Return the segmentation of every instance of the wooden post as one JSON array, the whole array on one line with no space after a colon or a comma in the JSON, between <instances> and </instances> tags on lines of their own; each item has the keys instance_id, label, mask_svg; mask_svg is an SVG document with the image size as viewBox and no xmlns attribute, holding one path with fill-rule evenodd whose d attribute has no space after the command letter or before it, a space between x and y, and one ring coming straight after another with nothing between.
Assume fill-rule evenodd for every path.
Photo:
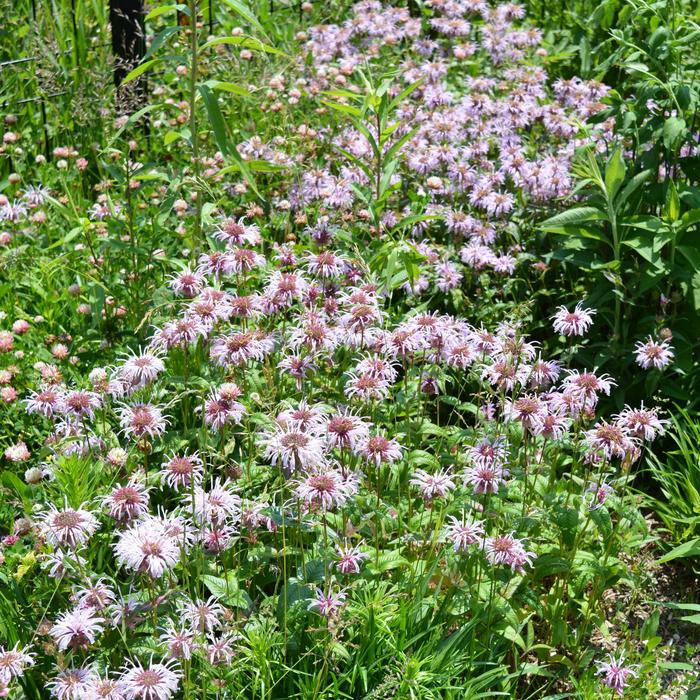
<instances>
[{"instance_id":1,"label":"wooden post","mask_svg":"<svg viewBox=\"0 0 700 700\"><path fill-rule=\"evenodd\" d=\"M146 52L144 16L144 0L110 0L110 20L112 32L112 46L114 57L114 81L117 88L117 108L118 112L127 114L132 113L145 105L147 93L147 82L145 76L141 76L126 86L120 88L122 82L128 73L138 66Z\"/></svg>"}]
</instances>

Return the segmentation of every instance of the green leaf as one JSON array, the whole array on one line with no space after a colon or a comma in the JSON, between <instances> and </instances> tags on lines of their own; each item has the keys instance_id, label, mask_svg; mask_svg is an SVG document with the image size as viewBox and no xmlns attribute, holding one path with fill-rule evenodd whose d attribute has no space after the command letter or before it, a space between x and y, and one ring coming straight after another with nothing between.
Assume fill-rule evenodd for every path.
<instances>
[{"instance_id":1,"label":"green leaf","mask_svg":"<svg viewBox=\"0 0 700 700\"><path fill-rule=\"evenodd\" d=\"M700 556L700 538L696 538L676 547L662 557L657 560L657 564L665 563L674 559Z\"/></svg>"},{"instance_id":2,"label":"green leaf","mask_svg":"<svg viewBox=\"0 0 700 700\"><path fill-rule=\"evenodd\" d=\"M188 6L184 4L171 4L158 7L152 10L145 16L144 21L149 21L165 14L178 11L189 16L191 14Z\"/></svg>"},{"instance_id":3,"label":"green leaf","mask_svg":"<svg viewBox=\"0 0 700 700\"><path fill-rule=\"evenodd\" d=\"M254 14L248 6L248 5L240 0L222 0L227 5L243 18L261 34L265 35L264 29Z\"/></svg>"},{"instance_id":4,"label":"green leaf","mask_svg":"<svg viewBox=\"0 0 700 700\"><path fill-rule=\"evenodd\" d=\"M214 39L207 42L201 47L202 51L217 45L235 45L245 49L249 49L282 56L287 56L284 52L269 45L264 43L258 39L252 37L238 36L233 37L223 37Z\"/></svg>"},{"instance_id":5,"label":"green leaf","mask_svg":"<svg viewBox=\"0 0 700 700\"><path fill-rule=\"evenodd\" d=\"M146 61L138 66L128 73L124 79L121 83L121 87L125 85L136 79L147 71L157 63L163 60L159 58L155 58Z\"/></svg>"},{"instance_id":6,"label":"green leaf","mask_svg":"<svg viewBox=\"0 0 700 700\"><path fill-rule=\"evenodd\" d=\"M225 154L229 154L229 147L225 124L216 98L207 84L200 84L199 91L203 98L215 140L220 150Z\"/></svg>"},{"instance_id":7,"label":"green leaf","mask_svg":"<svg viewBox=\"0 0 700 700\"><path fill-rule=\"evenodd\" d=\"M644 183L651 178L653 174L651 170L645 170L639 173L638 173L632 177L622 190L617 199L616 204L616 209L624 205L636 190Z\"/></svg>"},{"instance_id":8,"label":"green leaf","mask_svg":"<svg viewBox=\"0 0 700 700\"><path fill-rule=\"evenodd\" d=\"M203 575L202 580L214 597L226 605L247 609L251 604L251 600L247 593L239 588L238 581L233 572L228 572L226 579L208 575Z\"/></svg>"},{"instance_id":9,"label":"green leaf","mask_svg":"<svg viewBox=\"0 0 700 700\"><path fill-rule=\"evenodd\" d=\"M327 101L323 100L322 104L336 111L358 118L362 118L362 112L359 108L341 103L337 102Z\"/></svg>"},{"instance_id":10,"label":"green leaf","mask_svg":"<svg viewBox=\"0 0 700 700\"><path fill-rule=\"evenodd\" d=\"M605 187L608 199L612 203L626 177L626 168L622 154L622 149L618 146L613 152L607 162L605 172Z\"/></svg>"},{"instance_id":11,"label":"green leaf","mask_svg":"<svg viewBox=\"0 0 700 700\"><path fill-rule=\"evenodd\" d=\"M663 142L666 149L673 150L686 130L686 123L684 119L677 117L671 117L665 120L663 128Z\"/></svg>"},{"instance_id":12,"label":"green leaf","mask_svg":"<svg viewBox=\"0 0 700 700\"><path fill-rule=\"evenodd\" d=\"M666 220L672 223L678 220L680 216L680 201L677 189L673 180L669 180L664 208L664 215Z\"/></svg>"},{"instance_id":13,"label":"green leaf","mask_svg":"<svg viewBox=\"0 0 700 700\"><path fill-rule=\"evenodd\" d=\"M210 89L224 91L243 97L247 97L252 94L244 87L230 82L214 80L207 80L204 84L208 86Z\"/></svg>"},{"instance_id":14,"label":"green leaf","mask_svg":"<svg viewBox=\"0 0 700 700\"><path fill-rule=\"evenodd\" d=\"M548 219L541 223L541 228L545 230L553 229L561 227L580 224L586 222L607 220L607 214L596 207L587 206L570 209Z\"/></svg>"}]
</instances>

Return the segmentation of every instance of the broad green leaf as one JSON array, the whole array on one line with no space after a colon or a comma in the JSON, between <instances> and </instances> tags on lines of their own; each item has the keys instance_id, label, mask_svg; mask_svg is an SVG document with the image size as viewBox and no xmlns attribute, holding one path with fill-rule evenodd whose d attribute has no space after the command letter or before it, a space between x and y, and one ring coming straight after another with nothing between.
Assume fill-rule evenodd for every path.
<instances>
[{"instance_id":1,"label":"broad green leaf","mask_svg":"<svg viewBox=\"0 0 700 700\"><path fill-rule=\"evenodd\" d=\"M362 112L359 108L341 103L337 102L326 101L322 101L322 104L336 111L353 116L353 117L360 118L362 117Z\"/></svg>"},{"instance_id":2,"label":"broad green leaf","mask_svg":"<svg viewBox=\"0 0 700 700\"><path fill-rule=\"evenodd\" d=\"M632 177L622 190L616 200L616 209L624 205L634 192L643 184L652 177L652 170L645 170L639 173L638 173Z\"/></svg>"},{"instance_id":3,"label":"broad green leaf","mask_svg":"<svg viewBox=\"0 0 700 700\"><path fill-rule=\"evenodd\" d=\"M684 119L677 117L670 117L664 122L663 133L663 143L667 150L674 150L686 129L686 123Z\"/></svg>"},{"instance_id":4,"label":"broad green leaf","mask_svg":"<svg viewBox=\"0 0 700 700\"><path fill-rule=\"evenodd\" d=\"M223 154L228 154L230 149L225 125L217 99L207 84L200 84L199 91L204 101L209 120L214 136L216 143Z\"/></svg>"},{"instance_id":5,"label":"broad green leaf","mask_svg":"<svg viewBox=\"0 0 700 700\"><path fill-rule=\"evenodd\" d=\"M674 559L700 556L700 538L695 538L676 547L665 555L657 560L657 564L665 563Z\"/></svg>"},{"instance_id":6,"label":"broad green leaf","mask_svg":"<svg viewBox=\"0 0 700 700\"><path fill-rule=\"evenodd\" d=\"M251 93L244 87L230 82L215 80L209 80L203 83L213 90L218 90L228 92L243 97L251 96Z\"/></svg>"},{"instance_id":7,"label":"broad green leaf","mask_svg":"<svg viewBox=\"0 0 700 700\"><path fill-rule=\"evenodd\" d=\"M613 152L607 162L605 172L605 185L608 199L611 203L617 194L625 179L626 173L626 168L623 157L621 147L618 146Z\"/></svg>"},{"instance_id":8,"label":"broad green leaf","mask_svg":"<svg viewBox=\"0 0 700 700\"><path fill-rule=\"evenodd\" d=\"M256 38L241 36L223 37L214 39L207 42L201 47L202 51L217 45L235 45L245 49L249 49L282 56L285 56L284 52L266 44Z\"/></svg>"},{"instance_id":9,"label":"broad green leaf","mask_svg":"<svg viewBox=\"0 0 700 700\"><path fill-rule=\"evenodd\" d=\"M158 58L154 58L149 60L142 63L127 74L123 81L121 83L121 87L129 83L137 78L142 75L157 63L163 59Z\"/></svg>"},{"instance_id":10,"label":"broad green leaf","mask_svg":"<svg viewBox=\"0 0 700 700\"><path fill-rule=\"evenodd\" d=\"M546 230L557 227L574 225L592 221L601 221L607 219L607 215L597 207L585 206L573 208L552 217L541 223L540 227Z\"/></svg>"},{"instance_id":11,"label":"broad green leaf","mask_svg":"<svg viewBox=\"0 0 700 700\"><path fill-rule=\"evenodd\" d=\"M178 11L189 16L191 15L190 8L184 4L171 4L158 7L152 10L145 16L144 21L149 21L163 15Z\"/></svg>"},{"instance_id":12,"label":"broad green leaf","mask_svg":"<svg viewBox=\"0 0 700 700\"><path fill-rule=\"evenodd\" d=\"M261 34L265 35L264 29L248 5L240 0L223 0L223 2L243 18Z\"/></svg>"},{"instance_id":13,"label":"broad green leaf","mask_svg":"<svg viewBox=\"0 0 700 700\"><path fill-rule=\"evenodd\" d=\"M664 208L664 215L666 220L672 223L678 220L680 216L680 201L676 187L673 180L669 180L667 189L667 193Z\"/></svg>"}]
</instances>

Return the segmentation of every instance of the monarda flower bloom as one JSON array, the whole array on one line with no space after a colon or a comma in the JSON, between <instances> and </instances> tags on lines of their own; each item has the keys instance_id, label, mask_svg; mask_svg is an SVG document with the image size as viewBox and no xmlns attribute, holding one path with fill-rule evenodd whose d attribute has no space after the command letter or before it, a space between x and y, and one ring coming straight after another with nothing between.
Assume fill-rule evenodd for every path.
<instances>
[{"instance_id":1,"label":"monarda flower bloom","mask_svg":"<svg viewBox=\"0 0 700 700\"><path fill-rule=\"evenodd\" d=\"M561 371L560 363L556 361L544 360L539 356L532 364L530 370L529 383L536 388L542 388L550 386L559 378Z\"/></svg>"},{"instance_id":2,"label":"monarda flower bloom","mask_svg":"<svg viewBox=\"0 0 700 700\"><path fill-rule=\"evenodd\" d=\"M340 470L327 467L318 467L313 469L297 481L295 490L299 499L303 501L310 507L317 506L324 510L329 510L335 507L343 506L349 498L357 492L357 484L355 480L344 477Z\"/></svg>"},{"instance_id":3,"label":"monarda flower bloom","mask_svg":"<svg viewBox=\"0 0 700 700\"><path fill-rule=\"evenodd\" d=\"M515 363L510 360L504 359L497 359L490 365L484 368L482 372L482 377L499 390L512 391L518 386L522 386L526 383L530 373L530 367L523 363Z\"/></svg>"},{"instance_id":4,"label":"monarda flower bloom","mask_svg":"<svg viewBox=\"0 0 700 700\"><path fill-rule=\"evenodd\" d=\"M233 642L240 637L229 634L224 634L216 638L209 634L209 642L206 646L205 651L208 662L214 666L224 666L230 664L234 655Z\"/></svg>"},{"instance_id":5,"label":"monarda flower bloom","mask_svg":"<svg viewBox=\"0 0 700 700\"><path fill-rule=\"evenodd\" d=\"M243 331L220 337L213 341L210 351L210 355L213 361L224 367L231 366L241 366L251 359L261 361L274 349L274 340L262 332L248 331Z\"/></svg>"},{"instance_id":6,"label":"monarda flower bloom","mask_svg":"<svg viewBox=\"0 0 700 700\"><path fill-rule=\"evenodd\" d=\"M602 420L591 429L584 432L584 441L591 456L602 455L608 461L616 457L623 460L633 454L636 447L634 439L630 437L626 430L619 425Z\"/></svg>"},{"instance_id":7,"label":"monarda flower bloom","mask_svg":"<svg viewBox=\"0 0 700 700\"><path fill-rule=\"evenodd\" d=\"M592 316L596 313L595 310L583 308L582 302L578 302L573 311L568 311L566 307L562 306L559 307L556 314L552 317L554 330L558 333L565 336L581 336L585 335L593 323Z\"/></svg>"},{"instance_id":8,"label":"monarda flower bloom","mask_svg":"<svg viewBox=\"0 0 700 700\"><path fill-rule=\"evenodd\" d=\"M292 407L284 410L279 413L276 420L278 424L282 426L291 424L295 425L304 431L319 432L325 420L326 407L320 404L309 406L305 400L301 400L296 408Z\"/></svg>"},{"instance_id":9,"label":"monarda flower bloom","mask_svg":"<svg viewBox=\"0 0 700 700\"><path fill-rule=\"evenodd\" d=\"M306 256L306 262L307 268L312 275L326 279L340 276L346 268L347 264L343 257L331 251L325 251L317 254L311 253Z\"/></svg>"},{"instance_id":10,"label":"monarda flower bloom","mask_svg":"<svg viewBox=\"0 0 700 700\"><path fill-rule=\"evenodd\" d=\"M198 485L201 481L203 474L203 463L196 451L194 454L174 455L164 462L159 473L162 482L167 484L171 487L176 489L189 487L193 482Z\"/></svg>"},{"instance_id":11,"label":"monarda flower bloom","mask_svg":"<svg viewBox=\"0 0 700 700\"><path fill-rule=\"evenodd\" d=\"M274 465L279 465L287 475L297 470L306 470L319 465L324 461L325 448L323 439L319 435L303 431L299 426L291 425L282 426L277 425L272 432L263 433L259 443L264 449L264 458L268 460Z\"/></svg>"},{"instance_id":12,"label":"monarda flower bloom","mask_svg":"<svg viewBox=\"0 0 700 700\"><path fill-rule=\"evenodd\" d=\"M383 358L377 356L369 355L361 360L356 366L355 371L358 374L370 374L389 384L394 383L397 377L397 369L391 362Z\"/></svg>"},{"instance_id":13,"label":"monarda flower bloom","mask_svg":"<svg viewBox=\"0 0 700 700\"><path fill-rule=\"evenodd\" d=\"M162 413L162 408L153 405L140 403L130 406L124 406L118 410L122 431L127 437L131 438L140 439L146 437L152 439L160 437L165 431L167 426L168 420Z\"/></svg>"},{"instance_id":14,"label":"monarda flower bloom","mask_svg":"<svg viewBox=\"0 0 700 700\"><path fill-rule=\"evenodd\" d=\"M295 354L290 354L283 358L278 364L278 368L286 370L293 379L294 377L297 390L301 391L303 384L303 379L310 373L315 372L316 368L314 360L311 356L303 356Z\"/></svg>"},{"instance_id":15,"label":"monarda flower bloom","mask_svg":"<svg viewBox=\"0 0 700 700\"><path fill-rule=\"evenodd\" d=\"M253 245L257 245L261 240L259 227L255 224L246 224L244 217L237 220L232 218L228 218L221 221L213 234L214 238L223 242L231 246Z\"/></svg>"},{"instance_id":16,"label":"monarda flower bloom","mask_svg":"<svg viewBox=\"0 0 700 700\"><path fill-rule=\"evenodd\" d=\"M120 682L115 679L111 679L107 677L101 678L95 674L89 693L84 697L96 700L124 700L125 696Z\"/></svg>"},{"instance_id":17,"label":"monarda flower bloom","mask_svg":"<svg viewBox=\"0 0 700 700\"><path fill-rule=\"evenodd\" d=\"M151 663L145 667L137 661L126 667L120 678L120 683L128 700L167 700L177 692L181 673L167 664Z\"/></svg>"},{"instance_id":18,"label":"monarda flower bloom","mask_svg":"<svg viewBox=\"0 0 700 700\"><path fill-rule=\"evenodd\" d=\"M359 399L365 402L373 400L381 401L388 397L390 389L389 381L369 372L358 375L350 373L344 391L345 395L350 399Z\"/></svg>"},{"instance_id":19,"label":"monarda flower bloom","mask_svg":"<svg viewBox=\"0 0 700 700\"><path fill-rule=\"evenodd\" d=\"M448 540L452 542L455 553L466 552L470 546L481 543L484 537L484 531L483 526L480 522L471 520L462 511L461 520L453 516L447 516L450 522L445 528L445 534Z\"/></svg>"},{"instance_id":20,"label":"monarda flower bloom","mask_svg":"<svg viewBox=\"0 0 700 700\"><path fill-rule=\"evenodd\" d=\"M345 602L346 595L343 589L334 592L330 591L326 594L321 588L317 588L315 599L309 604L308 609L317 611L321 615L329 619L337 617Z\"/></svg>"},{"instance_id":21,"label":"monarda flower bloom","mask_svg":"<svg viewBox=\"0 0 700 700\"><path fill-rule=\"evenodd\" d=\"M178 620L178 626L170 619L166 628L158 640L167 647L169 659L182 659L189 660L195 647L195 636L192 631L182 624L182 620Z\"/></svg>"},{"instance_id":22,"label":"monarda flower bloom","mask_svg":"<svg viewBox=\"0 0 700 700\"><path fill-rule=\"evenodd\" d=\"M100 408L102 404L102 400L98 393L83 390L72 390L64 393L61 398L60 403L59 412L72 416L79 420L86 418L94 419L96 409Z\"/></svg>"},{"instance_id":23,"label":"monarda flower bloom","mask_svg":"<svg viewBox=\"0 0 700 700\"><path fill-rule=\"evenodd\" d=\"M100 579L96 583L84 586L79 588L74 591L73 597L77 602L79 608L92 608L97 611L105 609L115 601L115 595L112 589L108 586Z\"/></svg>"},{"instance_id":24,"label":"monarda flower bloom","mask_svg":"<svg viewBox=\"0 0 700 700\"><path fill-rule=\"evenodd\" d=\"M423 498L426 502L430 502L436 498L444 498L457 487L453 481L449 470L441 470L434 474L431 474L421 469L417 469L410 480L410 484L420 489Z\"/></svg>"},{"instance_id":25,"label":"monarda flower bloom","mask_svg":"<svg viewBox=\"0 0 700 700\"><path fill-rule=\"evenodd\" d=\"M167 571L175 567L180 558L180 547L182 539L178 540L173 534L167 522L159 518L150 517L133 525L121 534L114 547L118 563L127 569L137 573L147 573L153 578L159 578Z\"/></svg>"},{"instance_id":26,"label":"monarda flower bloom","mask_svg":"<svg viewBox=\"0 0 700 700\"><path fill-rule=\"evenodd\" d=\"M36 392L31 392L28 397L24 402L28 414L37 413L45 417L50 418L60 409L60 404L61 394L57 390L50 388L46 388Z\"/></svg>"},{"instance_id":27,"label":"monarda flower bloom","mask_svg":"<svg viewBox=\"0 0 700 700\"><path fill-rule=\"evenodd\" d=\"M49 512L42 516L40 522L41 529L48 541L55 546L66 547L74 549L79 545L85 544L99 526L97 519L89 512L83 509L83 505L77 510L70 509L58 510L53 504L49 504Z\"/></svg>"},{"instance_id":28,"label":"monarda flower bloom","mask_svg":"<svg viewBox=\"0 0 700 700\"><path fill-rule=\"evenodd\" d=\"M636 677L634 667L624 665L624 655L620 655L618 660L611 654L608 661L597 661L598 667L596 674L603 676L602 680L603 684L612 689L618 696L622 696L627 685L629 676Z\"/></svg>"},{"instance_id":29,"label":"monarda flower bloom","mask_svg":"<svg viewBox=\"0 0 700 700\"><path fill-rule=\"evenodd\" d=\"M183 601L178 605L179 619L185 622L189 627L193 634L198 634L209 633L221 627L223 623L223 618L225 611L222 605L218 603L214 597L211 597L205 601L200 599Z\"/></svg>"},{"instance_id":30,"label":"monarda flower bloom","mask_svg":"<svg viewBox=\"0 0 700 700\"><path fill-rule=\"evenodd\" d=\"M246 412L245 406L236 400L241 393L237 385L233 381L222 385L217 389L213 389L210 393L204 405L204 421L216 431L220 430L228 423L239 424Z\"/></svg>"},{"instance_id":31,"label":"monarda flower bloom","mask_svg":"<svg viewBox=\"0 0 700 700\"><path fill-rule=\"evenodd\" d=\"M88 667L84 667L76 668L67 668L60 672L46 683L46 687L50 690L51 696L60 700L81 700L88 697L96 678L94 672Z\"/></svg>"},{"instance_id":32,"label":"monarda flower bloom","mask_svg":"<svg viewBox=\"0 0 700 700\"><path fill-rule=\"evenodd\" d=\"M658 369L662 369L671 363L674 357L674 352L668 340L654 341L650 335L646 342L640 341L636 344L635 349L636 363L644 369L648 369L651 367Z\"/></svg>"},{"instance_id":33,"label":"monarda flower bloom","mask_svg":"<svg viewBox=\"0 0 700 700\"><path fill-rule=\"evenodd\" d=\"M229 480L222 481L219 477L212 480L209 491L200 486L195 486L191 504L186 505L187 510L191 509L196 520L201 523L215 524L230 521L238 521L240 516L240 509L241 501L240 497L232 492L233 486ZM186 498L190 495L185 493Z\"/></svg>"},{"instance_id":34,"label":"monarda flower bloom","mask_svg":"<svg viewBox=\"0 0 700 700\"><path fill-rule=\"evenodd\" d=\"M657 409L645 409L642 404L641 408L635 409L626 406L621 413L614 417L615 423L635 437L645 441L650 442L654 440L656 436L663 433L666 421L659 419L657 413Z\"/></svg>"},{"instance_id":35,"label":"monarda flower bloom","mask_svg":"<svg viewBox=\"0 0 700 700\"><path fill-rule=\"evenodd\" d=\"M565 393L569 393L581 400L586 408L594 408L597 403L599 393L603 393L608 396L615 383L608 375L597 376L594 372L586 372L580 373L576 370L566 370L568 374L562 382L562 386Z\"/></svg>"},{"instance_id":36,"label":"monarda flower bloom","mask_svg":"<svg viewBox=\"0 0 700 700\"><path fill-rule=\"evenodd\" d=\"M9 684L12 680L21 676L26 668L34 664L34 654L27 651L27 648L21 650L18 643L11 649L7 649L0 644L0 684Z\"/></svg>"},{"instance_id":37,"label":"monarda flower bloom","mask_svg":"<svg viewBox=\"0 0 700 700\"><path fill-rule=\"evenodd\" d=\"M96 615L94 609L89 607L82 607L62 614L50 631L51 636L55 639L59 650L65 651L69 648L74 650L83 649L94 643L98 635L103 631L104 619Z\"/></svg>"},{"instance_id":38,"label":"monarda flower bloom","mask_svg":"<svg viewBox=\"0 0 700 700\"><path fill-rule=\"evenodd\" d=\"M125 382L131 390L135 390L147 386L157 379L158 375L162 373L165 369L162 359L153 353L147 350L138 354L133 354L124 361L118 369L119 378Z\"/></svg>"},{"instance_id":39,"label":"monarda flower bloom","mask_svg":"<svg viewBox=\"0 0 700 700\"><path fill-rule=\"evenodd\" d=\"M126 485L114 488L102 501L103 507L107 508L110 516L120 522L125 523L140 518L148 513L149 498L147 490L144 485L139 482L136 476L132 476Z\"/></svg>"},{"instance_id":40,"label":"monarda flower bloom","mask_svg":"<svg viewBox=\"0 0 700 700\"><path fill-rule=\"evenodd\" d=\"M532 428L538 418L543 417L547 414L547 406L538 396L525 394L512 401L506 399L503 404L503 415L506 421L517 421L527 428Z\"/></svg>"},{"instance_id":41,"label":"monarda flower bloom","mask_svg":"<svg viewBox=\"0 0 700 700\"><path fill-rule=\"evenodd\" d=\"M302 346L308 349L308 351L314 354L323 351L332 352L338 343L338 336L336 331L327 324L319 314L312 313L299 319L299 324L292 328L290 334L288 342L288 346L295 351Z\"/></svg>"},{"instance_id":42,"label":"monarda flower bloom","mask_svg":"<svg viewBox=\"0 0 700 700\"><path fill-rule=\"evenodd\" d=\"M589 495L590 502L589 506L590 510L595 510L604 505L609 495L614 494L614 488L604 481L606 477L600 482L591 482L586 488L585 493Z\"/></svg>"},{"instance_id":43,"label":"monarda flower bloom","mask_svg":"<svg viewBox=\"0 0 700 700\"><path fill-rule=\"evenodd\" d=\"M483 464L477 464L473 467L466 470L464 480L466 484L473 486L473 494L487 494L498 493L500 484L506 483L504 478L510 473L496 462L489 465Z\"/></svg>"},{"instance_id":44,"label":"monarda flower bloom","mask_svg":"<svg viewBox=\"0 0 700 700\"><path fill-rule=\"evenodd\" d=\"M531 565L531 560L537 556L534 553L526 551L522 541L515 538L510 534L505 534L486 538L484 548L487 560L491 565L505 565L510 566L512 571L522 573L526 565Z\"/></svg>"},{"instance_id":45,"label":"monarda flower bloom","mask_svg":"<svg viewBox=\"0 0 700 700\"><path fill-rule=\"evenodd\" d=\"M23 440L17 443L9 446L5 449L4 454L5 458L12 462L22 462L27 460L30 458L31 454Z\"/></svg>"},{"instance_id":46,"label":"monarda flower bloom","mask_svg":"<svg viewBox=\"0 0 700 700\"><path fill-rule=\"evenodd\" d=\"M356 452L370 461L374 463L377 467L384 463L391 464L401 459L403 450L401 446L395 439L391 439L381 435L374 435L362 441L357 447Z\"/></svg>"},{"instance_id":47,"label":"monarda flower bloom","mask_svg":"<svg viewBox=\"0 0 700 700\"><path fill-rule=\"evenodd\" d=\"M359 417L348 413L342 413L328 419L325 426L326 436L328 443L331 448L347 449L355 450L360 443L368 439L369 435L369 424Z\"/></svg>"},{"instance_id":48,"label":"monarda flower bloom","mask_svg":"<svg viewBox=\"0 0 700 700\"><path fill-rule=\"evenodd\" d=\"M188 268L183 271L172 276L169 285L175 295L188 298L194 298L200 291L204 284L204 277L200 272L191 270Z\"/></svg>"},{"instance_id":49,"label":"monarda flower bloom","mask_svg":"<svg viewBox=\"0 0 700 700\"><path fill-rule=\"evenodd\" d=\"M360 572L362 562L368 555L360 551L360 545L353 547L346 545L345 546L337 545L336 547L338 555L338 559L335 563L335 568L340 572L344 574L356 574Z\"/></svg>"},{"instance_id":50,"label":"monarda flower bloom","mask_svg":"<svg viewBox=\"0 0 700 700\"><path fill-rule=\"evenodd\" d=\"M503 438L499 438L492 440L488 438L484 438L475 445L469 448L468 453L469 458L476 466L487 466L500 465L506 458L507 445Z\"/></svg>"},{"instance_id":51,"label":"monarda flower bloom","mask_svg":"<svg viewBox=\"0 0 700 700\"><path fill-rule=\"evenodd\" d=\"M531 421L530 430L533 435L541 435L549 439L557 440L563 438L567 433L571 422L569 418L556 412L553 413L547 412L541 415L534 416Z\"/></svg>"}]
</instances>

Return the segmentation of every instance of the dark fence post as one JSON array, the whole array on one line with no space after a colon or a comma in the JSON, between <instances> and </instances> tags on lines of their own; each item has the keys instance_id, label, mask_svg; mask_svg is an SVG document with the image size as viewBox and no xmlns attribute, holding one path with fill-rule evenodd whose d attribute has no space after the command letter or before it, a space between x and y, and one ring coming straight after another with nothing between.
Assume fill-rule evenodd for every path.
<instances>
[{"instance_id":1,"label":"dark fence post","mask_svg":"<svg viewBox=\"0 0 700 700\"><path fill-rule=\"evenodd\" d=\"M147 82L145 74L121 88L121 83L129 72L139 65L146 52L144 16L144 0L110 0L110 20L112 32L112 46L114 57L114 81L117 88L117 110L121 113L132 113L145 105L147 90Z\"/></svg>"}]
</instances>

